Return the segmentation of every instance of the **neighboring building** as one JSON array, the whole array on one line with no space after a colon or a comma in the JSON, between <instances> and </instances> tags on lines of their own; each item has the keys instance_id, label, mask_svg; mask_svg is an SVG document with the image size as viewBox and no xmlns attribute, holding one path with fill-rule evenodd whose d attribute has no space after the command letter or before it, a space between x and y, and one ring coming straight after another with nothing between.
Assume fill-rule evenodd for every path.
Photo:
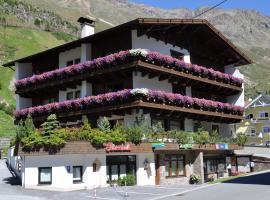
<instances>
[{"instance_id":1,"label":"neighboring building","mask_svg":"<svg viewBox=\"0 0 270 200\"><path fill-rule=\"evenodd\" d=\"M159 122L163 124L166 130L179 129L190 131L195 131L200 126L209 131L216 130L224 137L229 137L235 132L233 124L242 120L242 108L244 104L244 86L242 82L243 76L236 67L252 63L243 53L210 24L206 20L156 19L140 18L101 32L93 34L92 22L81 18L83 31L81 39L5 64L5 67L16 66L16 84L17 120L31 113L38 127L50 113L56 113L60 122L64 124L80 124L83 117L87 117L94 128L101 117L107 116L111 124L120 123L126 126L132 126L141 115L150 126ZM193 147L192 149L179 149L179 145L172 143L166 143L162 147L149 143L143 143L139 145L127 144L121 147L125 149L121 152L115 151L113 147L102 149L96 149L87 142L71 142L58 152L52 155L46 151L34 152L23 152L20 148L18 154L21 159L21 173L22 185L27 188L35 188L47 183L48 188L77 189L107 186L107 179L113 179L130 173L136 175L137 185L150 185L186 182L191 174L200 175L203 181L210 175L220 177L228 175L225 160L234 148L226 146ZM138 90L124 90L124 89L148 88L139 91L145 91L156 99L146 98L132 99L129 94ZM150 51L134 50L122 52L111 57L96 59L122 50L135 49L148 49ZM113 92L108 95L101 95L94 99L90 97L109 92ZM109 105L100 103L109 100L114 103ZM191 107L189 102L196 102L196 107ZM172 93L178 94L180 99L176 99ZM157 50L160 54L150 53ZM157 92L153 90L161 90L164 92ZM135 53L141 54L136 58ZM86 61L97 59L93 62ZM174 102L169 101L174 98Z\"/></svg>"},{"instance_id":2,"label":"neighboring building","mask_svg":"<svg viewBox=\"0 0 270 200\"><path fill-rule=\"evenodd\" d=\"M259 137L269 136L270 132L270 120L269 116L270 112L270 97L269 95L261 94L245 106L245 117L243 121L239 124L237 124L237 133L241 133L240 132L244 133L248 136Z\"/></svg>"}]
</instances>

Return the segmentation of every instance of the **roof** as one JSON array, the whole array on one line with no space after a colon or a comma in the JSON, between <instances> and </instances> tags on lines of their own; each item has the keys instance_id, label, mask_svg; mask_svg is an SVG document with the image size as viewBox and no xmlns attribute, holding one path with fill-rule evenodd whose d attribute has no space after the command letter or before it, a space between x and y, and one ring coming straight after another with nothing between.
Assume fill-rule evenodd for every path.
<instances>
[{"instance_id":1,"label":"roof","mask_svg":"<svg viewBox=\"0 0 270 200\"><path fill-rule=\"evenodd\" d=\"M258 96L245 107L245 109L247 109L251 107L261 107L270 106L270 95L261 94Z\"/></svg>"},{"instance_id":2,"label":"roof","mask_svg":"<svg viewBox=\"0 0 270 200\"><path fill-rule=\"evenodd\" d=\"M212 25L206 20L202 19L172 19L150 18L139 18L128 22L114 27L97 33L62 45L40 52L32 55L15 60L4 64L3 66L6 67L14 66L16 62L31 62L32 59L37 59L47 55L58 53L80 46L83 43L89 43L97 38L105 35L112 32L122 30L132 29L141 27L148 28L147 31L151 32L152 27L155 26L164 27L165 25L167 30L177 27L183 26L179 32L185 32L186 26L195 25L203 25L207 27L208 31L213 33L215 39L218 39L223 48L223 51L226 51L228 49L235 55L234 60L239 60L238 66L242 65L251 64L252 60L247 57L243 52L232 43L219 31ZM158 33L162 33L165 31L158 31ZM185 44L185 41L180 41L184 44ZM187 37L192 37L191 35Z\"/></svg>"}]
</instances>

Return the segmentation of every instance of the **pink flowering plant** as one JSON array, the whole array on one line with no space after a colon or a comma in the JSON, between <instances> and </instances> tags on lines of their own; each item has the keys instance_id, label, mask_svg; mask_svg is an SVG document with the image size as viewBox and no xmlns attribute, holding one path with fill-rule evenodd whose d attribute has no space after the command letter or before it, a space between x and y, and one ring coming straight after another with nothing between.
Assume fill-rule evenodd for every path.
<instances>
[{"instance_id":1,"label":"pink flowering plant","mask_svg":"<svg viewBox=\"0 0 270 200\"><path fill-rule=\"evenodd\" d=\"M196 76L199 76L234 85L241 87L243 80L235 77L231 75L220 72L210 68L203 67L198 65L185 63L184 61L177 59L167 55L164 55L158 52L152 52L148 50L142 49L132 49L130 50L122 51L103 57L77 64L36 75L19 80L15 81L15 86L17 90L21 89L38 84L47 83L54 80L65 79L76 76L77 75L89 73L99 70L116 66L120 64L124 64L136 60L142 60L142 61L172 69L186 73L190 73Z\"/></svg>"},{"instance_id":2,"label":"pink flowering plant","mask_svg":"<svg viewBox=\"0 0 270 200\"><path fill-rule=\"evenodd\" d=\"M113 105L119 105L139 100L146 102L176 106L181 107L190 108L208 111L217 112L221 112L234 115L243 115L243 108L238 106L231 105L231 104L214 101L203 99L195 98L184 96L180 94L164 92L164 91L145 89L147 88L139 88L135 89L126 89L119 91L102 94L95 96L90 96L74 100L70 100L56 103L51 103L46 105L27 108L15 112L15 116L17 119L24 118L29 114L33 117L40 116L47 116L51 114L56 114L73 111L79 111L83 110L90 109L97 107Z\"/></svg>"}]
</instances>

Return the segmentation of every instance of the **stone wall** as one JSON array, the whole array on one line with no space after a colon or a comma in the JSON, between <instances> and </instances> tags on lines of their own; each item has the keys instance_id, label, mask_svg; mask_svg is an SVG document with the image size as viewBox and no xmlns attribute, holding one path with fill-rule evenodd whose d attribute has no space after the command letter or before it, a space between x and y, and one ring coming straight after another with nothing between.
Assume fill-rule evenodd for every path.
<instances>
[{"instance_id":1,"label":"stone wall","mask_svg":"<svg viewBox=\"0 0 270 200\"><path fill-rule=\"evenodd\" d=\"M0 138L0 149L6 148L10 146L10 138L2 137L4 138Z\"/></svg>"}]
</instances>

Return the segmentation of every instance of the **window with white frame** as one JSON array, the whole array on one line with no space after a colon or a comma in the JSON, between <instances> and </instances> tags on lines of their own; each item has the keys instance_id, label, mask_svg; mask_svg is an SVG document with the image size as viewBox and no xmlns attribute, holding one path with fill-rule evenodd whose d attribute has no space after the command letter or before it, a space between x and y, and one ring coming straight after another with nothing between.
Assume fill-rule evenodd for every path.
<instances>
[{"instance_id":1,"label":"window with white frame","mask_svg":"<svg viewBox=\"0 0 270 200\"><path fill-rule=\"evenodd\" d=\"M251 136L256 136L256 132L255 128L251 128L250 132L251 134Z\"/></svg>"},{"instance_id":2,"label":"window with white frame","mask_svg":"<svg viewBox=\"0 0 270 200\"><path fill-rule=\"evenodd\" d=\"M52 168L50 167L42 167L38 168L38 180L39 184L51 184L52 182Z\"/></svg>"},{"instance_id":3,"label":"window with white frame","mask_svg":"<svg viewBox=\"0 0 270 200\"><path fill-rule=\"evenodd\" d=\"M263 127L262 132L265 133L270 133L270 127L266 126L267 127Z\"/></svg>"},{"instance_id":4,"label":"window with white frame","mask_svg":"<svg viewBox=\"0 0 270 200\"><path fill-rule=\"evenodd\" d=\"M66 62L66 66L70 66L74 64L79 64L81 62L80 58L75 58L77 59L69 60Z\"/></svg>"},{"instance_id":5,"label":"window with white frame","mask_svg":"<svg viewBox=\"0 0 270 200\"><path fill-rule=\"evenodd\" d=\"M71 91L66 93L66 100L69 100L76 99L80 98L81 94L81 91L79 90L75 90L77 91Z\"/></svg>"},{"instance_id":6,"label":"window with white frame","mask_svg":"<svg viewBox=\"0 0 270 200\"><path fill-rule=\"evenodd\" d=\"M73 166L73 183L75 183L82 182L82 166Z\"/></svg>"},{"instance_id":7,"label":"window with white frame","mask_svg":"<svg viewBox=\"0 0 270 200\"><path fill-rule=\"evenodd\" d=\"M247 116L246 114L246 119L253 119L253 114L248 114Z\"/></svg>"},{"instance_id":8,"label":"window with white frame","mask_svg":"<svg viewBox=\"0 0 270 200\"><path fill-rule=\"evenodd\" d=\"M259 117L262 118L268 118L269 117L269 113L265 111L261 111L259 114Z\"/></svg>"}]
</instances>

